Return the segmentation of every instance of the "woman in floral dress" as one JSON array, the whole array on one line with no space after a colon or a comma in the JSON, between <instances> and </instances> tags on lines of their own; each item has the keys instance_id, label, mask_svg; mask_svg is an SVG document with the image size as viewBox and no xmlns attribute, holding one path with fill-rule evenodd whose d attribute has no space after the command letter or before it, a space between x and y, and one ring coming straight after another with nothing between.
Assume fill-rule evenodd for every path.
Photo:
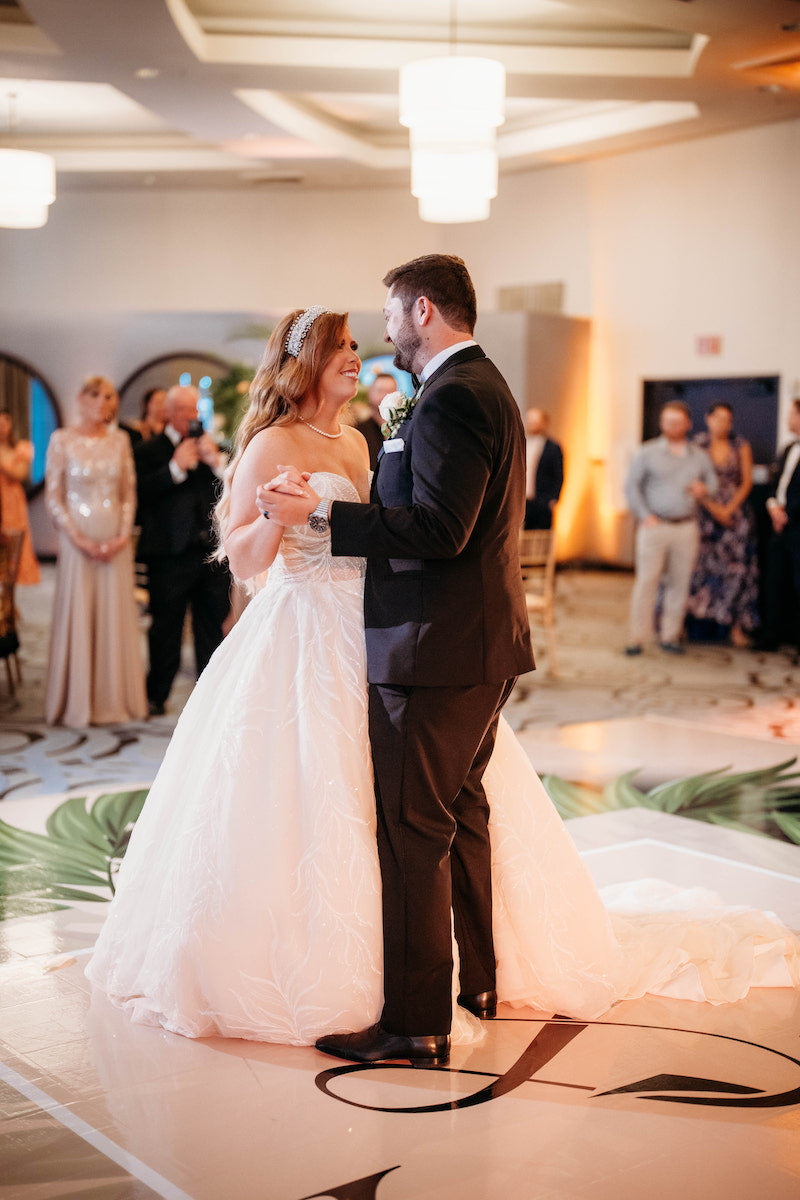
<instances>
[{"instance_id":1,"label":"woman in floral dress","mask_svg":"<svg viewBox=\"0 0 800 1200\"><path fill-rule=\"evenodd\" d=\"M752 486L752 449L747 441L733 434L733 411L729 405L721 402L713 404L706 416L707 433L698 434L695 440L710 456L718 474L719 484L717 496L703 498L700 516L701 543L691 583L687 611L689 618L713 622L727 630L734 645L745 646L758 626L758 578L754 518L748 499Z\"/></svg>"}]
</instances>

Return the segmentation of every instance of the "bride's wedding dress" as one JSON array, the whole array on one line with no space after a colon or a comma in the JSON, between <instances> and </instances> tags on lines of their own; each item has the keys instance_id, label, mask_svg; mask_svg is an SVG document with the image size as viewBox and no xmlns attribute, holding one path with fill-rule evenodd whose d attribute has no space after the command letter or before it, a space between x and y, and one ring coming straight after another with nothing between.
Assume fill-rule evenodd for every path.
<instances>
[{"instance_id":1,"label":"bride's wedding dress","mask_svg":"<svg viewBox=\"0 0 800 1200\"><path fill-rule=\"evenodd\" d=\"M377 1020L382 1006L381 905L367 720L362 560L331 557L329 540L303 527L288 529L266 583L214 655L184 710L123 860L113 901L86 975L138 1022L156 1024L191 1037L219 1035L305 1045L327 1032L365 1027ZM718 908L701 895L699 911L676 912L676 899L655 889L634 901L639 915L617 916L607 911L570 837L508 725L501 719L496 748L484 781L490 801L499 999L589 1020L620 999L654 991L716 1002L740 998L754 985L790 986L798 982L798 943L778 921L762 913ZM311 477L316 490L330 498L358 499L350 482L325 471Z\"/></svg>"}]
</instances>

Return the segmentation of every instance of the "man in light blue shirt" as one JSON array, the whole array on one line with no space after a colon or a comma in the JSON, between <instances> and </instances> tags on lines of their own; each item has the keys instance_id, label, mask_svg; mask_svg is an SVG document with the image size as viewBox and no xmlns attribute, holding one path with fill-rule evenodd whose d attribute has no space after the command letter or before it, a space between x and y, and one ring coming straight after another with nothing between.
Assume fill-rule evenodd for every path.
<instances>
[{"instance_id":1,"label":"man in light blue shirt","mask_svg":"<svg viewBox=\"0 0 800 1200\"><path fill-rule=\"evenodd\" d=\"M684 653L680 641L690 583L699 545L697 502L703 495L715 495L717 488L717 475L708 453L686 440L692 424L688 408L678 401L666 403L660 414L661 437L645 442L636 453L630 467L625 489L629 506L639 522L636 537L635 566L636 577L631 601L630 634L626 654L636 656L653 637L655 604L659 583L663 581L664 595L659 642L662 649L669 653Z\"/></svg>"}]
</instances>

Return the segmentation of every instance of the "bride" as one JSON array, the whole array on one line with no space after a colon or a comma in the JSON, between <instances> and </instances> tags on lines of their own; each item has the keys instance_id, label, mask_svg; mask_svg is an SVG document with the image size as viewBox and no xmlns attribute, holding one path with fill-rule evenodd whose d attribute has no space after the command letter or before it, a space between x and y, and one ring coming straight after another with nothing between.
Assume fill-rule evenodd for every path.
<instances>
[{"instance_id":1,"label":"bride","mask_svg":"<svg viewBox=\"0 0 800 1200\"><path fill-rule=\"evenodd\" d=\"M303 1045L337 1029L359 1029L378 1020L382 1003L381 887L376 844L376 817L368 733L362 560L331 556L329 539L304 526L285 528L261 516L256 490L289 462L304 467L317 494L327 499L367 501L370 459L363 436L339 420L356 389L360 363L345 314L296 309L277 325L259 367L218 512L226 553L235 576L250 581L268 569L267 581L214 655L184 709L123 861L113 902L85 973L135 1020L194 1037L217 1035ZM717 1002L739 999L755 984L790 985L797 982L797 947L788 931L764 914L711 908L699 914L649 912L642 918L609 916L569 835L510 729L501 719L495 749L483 782L491 805L492 878L498 999L589 1020L619 1000L653 991ZM467 1040L469 1016L455 1007L454 1041Z\"/></svg>"}]
</instances>

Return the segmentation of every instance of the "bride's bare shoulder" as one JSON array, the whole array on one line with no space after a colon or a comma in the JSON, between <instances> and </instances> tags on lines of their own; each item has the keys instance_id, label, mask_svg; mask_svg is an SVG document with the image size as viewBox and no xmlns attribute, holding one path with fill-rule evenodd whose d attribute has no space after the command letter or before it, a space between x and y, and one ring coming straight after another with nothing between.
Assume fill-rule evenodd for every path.
<instances>
[{"instance_id":1,"label":"bride's bare shoulder","mask_svg":"<svg viewBox=\"0 0 800 1200\"><path fill-rule=\"evenodd\" d=\"M248 444L247 450L252 446L256 448L274 445L283 445L292 444L296 441L297 435L295 427L290 425L272 425L257 432Z\"/></svg>"},{"instance_id":2,"label":"bride's bare shoulder","mask_svg":"<svg viewBox=\"0 0 800 1200\"><path fill-rule=\"evenodd\" d=\"M271 426L261 430L252 437L242 454L241 462L255 462L274 459L292 448L296 445L296 433L290 426Z\"/></svg>"},{"instance_id":3,"label":"bride's bare shoulder","mask_svg":"<svg viewBox=\"0 0 800 1200\"><path fill-rule=\"evenodd\" d=\"M252 488L254 481L262 484L277 474L277 464L292 463L296 455L295 451L296 439L290 428L273 426L257 432L248 443L235 466L232 483L234 491Z\"/></svg>"},{"instance_id":4,"label":"bride's bare shoulder","mask_svg":"<svg viewBox=\"0 0 800 1200\"><path fill-rule=\"evenodd\" d=\"M369 448L365 437L359 430L354 427L343 425L343 431L345 435L342 442L353 452L357 455L364 465L369 469Z\"/></svg>"}]
</instances>

